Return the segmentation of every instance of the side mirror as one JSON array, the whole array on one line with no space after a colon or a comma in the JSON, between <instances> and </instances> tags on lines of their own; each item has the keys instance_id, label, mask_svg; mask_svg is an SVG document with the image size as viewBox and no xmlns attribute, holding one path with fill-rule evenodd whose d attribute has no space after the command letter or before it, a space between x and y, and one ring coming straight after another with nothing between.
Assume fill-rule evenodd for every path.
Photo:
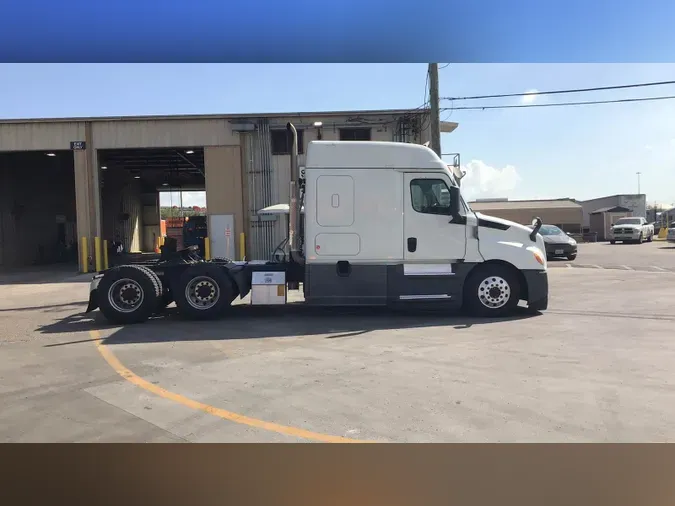
<instances>
[{"instance_id":1,"label":"side mirror","mask_svg":"<svg viewBox=\"0 0 675 506\"><path fill-rule=\"evenodd\" d=\"M460 192L459 187L455 186L451 186L449 190L450 194L450 214L453 218L459 216L460 212Z\"/></svg>"},{"instance_id":2,"label":"side mirror","mask_svg":"<svg viewBox=\"0 0 675 506\"><path fill-rule=\"evenodd\" d=\"M536 237L543 224L542 220L538 217L533 219L532 224L533 229L529 236L532 241L536 241Z\"/></svg>"}]
</instances>

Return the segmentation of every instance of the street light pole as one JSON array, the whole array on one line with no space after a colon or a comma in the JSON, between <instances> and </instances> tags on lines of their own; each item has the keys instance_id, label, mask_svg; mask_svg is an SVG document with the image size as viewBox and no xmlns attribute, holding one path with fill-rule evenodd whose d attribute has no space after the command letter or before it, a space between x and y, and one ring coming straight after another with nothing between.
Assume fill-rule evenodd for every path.
<instances>
[{"instance_id":1,"label":"street light pole","mask_svg":"<svg viewBox=\"0 0 675 506\"><path fill-rule=\"evenodd\" d=\"M640 178L641 172L637 171L639 172L636 172L637 177L638 189L638 196L640 193Z\"/></svg>"}]
</instances>

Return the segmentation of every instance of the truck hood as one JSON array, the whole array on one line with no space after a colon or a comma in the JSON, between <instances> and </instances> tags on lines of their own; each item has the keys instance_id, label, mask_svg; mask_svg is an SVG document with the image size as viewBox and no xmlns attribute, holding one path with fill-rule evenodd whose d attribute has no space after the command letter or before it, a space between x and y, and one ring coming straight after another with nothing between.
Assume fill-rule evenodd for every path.
<instances>
[{"instance_id":1,"label":"truck hood","mask_svg":"<svg viewBox=\"0 0 675 506\"><path fill-rule=\"evenodd\" d=\"M523 235L529 242L529 235L532 229L518 223L497 217L484 214L479 212L474 212L479 222L479 227L484 226L489 228L493 228L505 230L510 229L516 231L517 236Z\"/></svg>"},{"instance_id":2,"label":"truck hood","mask_svg":"<svg viewBox=\"0 0 675 506\"><path fill-rule=\"evenodd\" d=\"M545 243L556 244L566 244L572 242L572 238L565 234L558 234L556 235L547 235L543 237Z\"/></svg>"},{"instance_id":3,"label":"truck hood","mask_svg":"<svg viewBox=\"0 0 675 506\"><path fill-rule=\"evenodd\" d=\"M531 228L512 221L476 212L475 216L477 221L480 253L484 260L498 259L506 261L520 269L546 270L545 246L542 234L538 234L533 242L530 238ZM537 261L536 254L543 258L543 263Z\"/></svg>"}]
</instances>

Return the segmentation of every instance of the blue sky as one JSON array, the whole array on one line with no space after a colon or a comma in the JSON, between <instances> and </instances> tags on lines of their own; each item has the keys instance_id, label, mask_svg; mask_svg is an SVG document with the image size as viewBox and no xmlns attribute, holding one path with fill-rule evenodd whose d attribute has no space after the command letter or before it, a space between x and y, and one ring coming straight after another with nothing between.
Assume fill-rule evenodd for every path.
<instances>
[{"instance_id":1,"label":"blue sky","mask_svg":"<svg viewBox=\"0 0 675 506\"><path fill-rule=\"evenodd\" d=\"M424 99L426 64L80 64L37 64L33 65L0 65L0 117L14 118L203 113L283 112L417 107ZM442 118L460 123L455 133L443 134L443 152L459 152L468 171L465 188L471 197L545 198L566 196L582 199L617 193L637 192L637 171L641 171L641 189L652 203L675 204L675 100L643 103L515 110L473 111L447 111ZM451 64L440 71L440 96L459 96L612 85L675 79L675 64ZM605 99L675 94L675 85L651 88L537 98L536 102ZM517 104L521 98L480 101L484 104ZM457 106L475 103L453 102ZM446 101L442 105L449 108L453 103Z\"/></svg>"}]
</instances>

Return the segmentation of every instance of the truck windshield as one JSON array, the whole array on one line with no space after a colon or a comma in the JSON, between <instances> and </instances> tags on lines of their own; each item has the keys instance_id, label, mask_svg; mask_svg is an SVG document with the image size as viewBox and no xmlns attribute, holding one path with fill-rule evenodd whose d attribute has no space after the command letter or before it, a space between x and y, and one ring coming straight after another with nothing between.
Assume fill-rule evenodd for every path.
<instances>
[{"instance_id":1,"label":"truck windshield","mask_svg":"<svg viewBox=\"0 0 675 506\"><path fill-rule=\"evenodd\" d=\"M621 218L614 224L617 225L637 225L641 224L641 222L640 218Z\"/></svg>"}]
</instances>

